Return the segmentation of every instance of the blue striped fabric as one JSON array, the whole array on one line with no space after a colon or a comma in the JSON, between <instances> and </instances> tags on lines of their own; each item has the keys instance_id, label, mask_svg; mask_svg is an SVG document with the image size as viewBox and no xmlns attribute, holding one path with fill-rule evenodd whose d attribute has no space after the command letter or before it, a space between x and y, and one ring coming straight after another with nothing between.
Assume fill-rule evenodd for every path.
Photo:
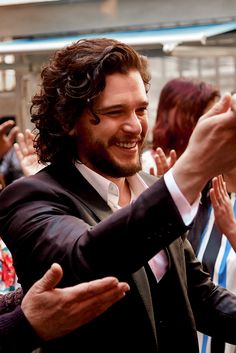
<instances>
[{"instance_id":1,"label":"blue striped fabric","mask_svg":"<svg viewBox=\"0 0 236 353\"><path fill-rule=\"evenodd\" d=\"M196 254L200 261L202 261L204 268L210 273L212 278L215 283L227 288L236 294L236 254L226 236L220 233L215 224L214 219L214 212L209 202L209 198L205 198L202 202L193 227L189 234L188 238L192 244ZM232 345L223 342L219 342L217 337L212 338L201 333L198 333L199 345L199 353L236 353L236 347ZM236 213L235 193L231 193L230 195L235 217Z\"/></svg>"}]
</instances>

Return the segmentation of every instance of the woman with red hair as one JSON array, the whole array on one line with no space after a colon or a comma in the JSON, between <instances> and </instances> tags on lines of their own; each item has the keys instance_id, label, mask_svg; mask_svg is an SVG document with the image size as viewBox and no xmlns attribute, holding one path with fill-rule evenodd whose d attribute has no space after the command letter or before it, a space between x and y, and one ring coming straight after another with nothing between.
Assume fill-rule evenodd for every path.
<instances>
[{"instance_id":1,"label":"woman with red hair","mask_svg":"<svg viewBox=\"0 0 236 353\"><path fill-rule=\"evenodd\" d=\"M149 173L151 168L155 169L153 174L157 174L156 165L158 166L159 158L158 152L160 147L162 149L169 160L171 164L183 153L187 146L190 137L196 125L199 118L220 98L220 90L215 86L205 82L205 81L183 78L177 78L168 81L162 89L159 100L155 123L152 131L153 133L152 148L144 152L142 158L143 170ZM158 174L163 174L162 171L158 171Z\"/></svg>"}]
</instances>

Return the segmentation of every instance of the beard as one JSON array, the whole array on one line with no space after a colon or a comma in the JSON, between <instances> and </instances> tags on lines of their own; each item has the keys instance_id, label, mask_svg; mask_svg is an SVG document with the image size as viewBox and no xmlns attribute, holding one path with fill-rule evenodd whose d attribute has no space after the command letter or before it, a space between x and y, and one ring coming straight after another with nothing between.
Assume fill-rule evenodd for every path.
<instances>
[{"instance_id":1,"label":"beard","mask_svg":"<svg viewBox=\"0 0 236 353\"><path fill-rule=\"evenodd\" d=\"M140 152L138 157L137 162L123 164L116 161L107 151L106 146L102 142L97 140L97 141L91 144L89 143L83 146L83 150L84 148L83 154L86 155L86 158L93 167L96 172L100 172L101 174L109 176L115 178L126 177L131 176L138 172L142 169L141 163ZM113 144L114 141L110 141L109 145Z\"/></svg>"}]
</instances>

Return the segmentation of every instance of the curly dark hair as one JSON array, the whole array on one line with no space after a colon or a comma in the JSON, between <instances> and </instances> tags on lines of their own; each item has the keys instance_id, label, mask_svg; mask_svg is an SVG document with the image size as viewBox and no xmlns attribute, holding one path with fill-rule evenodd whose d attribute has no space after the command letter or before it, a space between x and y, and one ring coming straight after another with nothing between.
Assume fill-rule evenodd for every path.
<instances>
[{"instance_id":1,"label":"curly dark hair","mask_svg":"<svg viewBox=\"0 0 236 353\"><path fill-rule=\"evenodd\" d=\"M45 163L52 163L62 159L73 161L77 160L76 139L71 132L84 109L89 107L91 111L91 102L96 97L104 90L106 77L108 74L119 73L126 74L129 70L134 69L139 70L147 92L149 87L150 77L146 58L142 56L131 47L116 40L104 38L97 39L83 39L56 52L48 64L42 69L41 76L42 82L40 92L35 95L32 99L31 111L31 121L35 124L36 136L34 143L40 162Z\"/></svg>"}]
</instances>

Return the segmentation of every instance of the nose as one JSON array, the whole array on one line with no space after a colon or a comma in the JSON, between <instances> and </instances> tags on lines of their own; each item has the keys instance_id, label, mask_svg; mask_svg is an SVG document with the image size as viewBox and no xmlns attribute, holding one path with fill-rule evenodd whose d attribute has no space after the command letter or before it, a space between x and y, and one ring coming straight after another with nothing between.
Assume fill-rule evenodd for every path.
<instances>
[{"instance_id":1,"label":"nose","mask_svg":"<svg viewBox=\"0 0 236 353\"><path fill-rule=\"evenodd\" d=\"M134 111L133 113L131 113L123 123L122 126L123 131L127 133L130 133L138 135L141 134L142 130L142 125L140 119Z\"/></svg>"}]
</instances>

